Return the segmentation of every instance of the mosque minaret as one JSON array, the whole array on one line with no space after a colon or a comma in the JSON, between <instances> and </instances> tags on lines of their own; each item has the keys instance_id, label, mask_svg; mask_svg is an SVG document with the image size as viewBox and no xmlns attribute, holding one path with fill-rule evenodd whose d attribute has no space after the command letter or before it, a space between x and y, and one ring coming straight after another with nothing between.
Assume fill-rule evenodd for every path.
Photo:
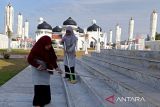
<instances>
[{"instance_id":1,"label":"mosque minaret","mask_svg":"<svg viewBox=\"0 0 160 107\"><path fill-rule=\"evenodd\" d=\"M13 32L13 28L14 18L14 9L10 3L5 7L5 34L7 34L7 32L9 29L12 33Z\"/></svg>"},{"instance_id":2,"label":"mosque minaret","mask_svg":"<svg viewBox=\"0 0 160 107\"><path fill-rule=\"evenodd\" d=\"M24 34L25 38L29 38L29 23L27 19L24 24Z\"/></svg>"},{"instance_id":3,"label":"mosque minaret","mask_svg":"<svg viewBox=\"0 0 160 107\"><path fill-rule=\"evenodd\" d=\"M129 22L129 28L128 35L129 33L128 44L129 45L128 48L130 50L131 50L133 42L133 38L134 30L134 20L131 16L131 18Z\"/></svg>"},{"instance_id":4,"label":"mosque minaret","mask_svg":"<svg viewBox=\"0 0 160 107\"><path fill-rule=\"evenodd\" d=\"M129 22L129 41L132 41L133 39L134 27L134 18L133 20L132 16Z\"/></svg>"},{"instance_id":5,"label":"mosque minaret","mask_svg":"<svg viewBox=\"0 0 160 107\"><path fill-rule=\"evenodd\" d=\"M113 41L112 43L112 39L113 31L111 29L109 32L109 45L112 45Z\"/></svg>"},{"instance_id":6,"label":"mosque minaret","mask_svg":"<svg viewBox=\"0 0 160 107\"><path fill-rule=\"evenodd\" d=\"M116 26L116 31L115 32L116 36L115 34L116 40L116 49L119 48L121 47L119 47L120 45L121 38L120 40L121 36L121 29L118 23Z\"/></svg>"},{"instance_id":7,"label":"mosque minaret","mask_svg":"<svg viewBox=\"0 0 160 107\"><path fill-rule=\"evenodd\" d=\"M151 15L150 22L150 40L153 41L155 40L156 31L157 27L157 19L158 15L156 11L154 10Z\"/></svg>"},{"instance_id":8,"label":"mosque minaret","mask_svg":"<svg viewBox=\"0 0 160 107\"><path fill-rule=\"evenodd\" d=\"M21 13L18 14L18 18L17 31L17 35L18 37L22 37L23 25L23 17Z\"/></svg>"}]
</instances>

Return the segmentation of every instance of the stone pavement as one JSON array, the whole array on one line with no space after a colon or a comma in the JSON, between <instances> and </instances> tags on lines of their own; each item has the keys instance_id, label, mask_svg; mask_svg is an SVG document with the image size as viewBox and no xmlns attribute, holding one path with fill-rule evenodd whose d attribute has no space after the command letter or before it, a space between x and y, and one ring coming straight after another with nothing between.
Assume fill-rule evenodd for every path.
<instances>
[{"instance_id":1,"label":"stone pavement","mask_svg":"<svg viewBox=\"0 0 160 107\"><path fill-rule=\"evenodd\" d=\"M33 91L32 77L31 72L30 66L28 66L28 67L18 74L11 79L6 83L0 87L0 107L32 107ZM64 96L65 96L65 92L63 88L62 89L63 85L60 79L61 79L60 75L56 74L55 75L51 77L51 86L52 96L52 100L51 104L50 104L45 107L66 107L66 100ZM53 95L54 93L54 97Z\"/></svg>"}]
</instances>

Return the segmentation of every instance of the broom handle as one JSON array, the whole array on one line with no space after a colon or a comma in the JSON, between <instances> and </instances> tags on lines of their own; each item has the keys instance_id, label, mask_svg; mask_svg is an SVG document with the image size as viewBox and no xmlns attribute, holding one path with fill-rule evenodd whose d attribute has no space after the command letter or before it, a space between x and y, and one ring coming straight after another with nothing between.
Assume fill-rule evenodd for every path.
<instances>
[{"instance_id":1,"label":"broom handle","mask_svg":"<svg viewBox=\"0 0 160 107\"><path fill-rule=\"evenodd\" d=\"M79 76L86 77L94 79L104 80L106 81L108 80L97 77L85 75L74 73L69 73L65 72L65 74L75 75ZM53 70L47 69L47 71L55 72L55 70Z\"/></svg>"}]
</instances>

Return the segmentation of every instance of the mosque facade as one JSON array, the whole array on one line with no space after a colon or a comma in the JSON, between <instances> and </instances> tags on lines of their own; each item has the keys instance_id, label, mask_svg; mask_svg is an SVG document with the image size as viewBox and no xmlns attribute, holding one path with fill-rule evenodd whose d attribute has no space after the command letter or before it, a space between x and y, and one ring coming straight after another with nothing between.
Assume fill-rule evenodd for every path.
<instances>
[{"instance_id":1,"label":"mosque facade","mask_svg":"<svg viewBox=\"0 0 160 107\"><path fill-rule=\"evenodd\" d=\"M102 46L104 43L104 32L103 34L102 29L101 27L97 25L95 20L92 21L92 25L90 26L85 30L78 26L77 22L75 21L70 17L64 21L62 26L57 26L53 28L52 29L51 25L44 21L43 18L41 18L39 19L39 23L37 27L36 36L36 40L37 42L39 38L45 35L47 35L52 38L52 40L56 43L57 47L60 47L61 45L60 40L61 42L62 37L65 35L66 29L69 25L70 26L73 28L73 31L75 35L78 39L76 48L78 49L76 50L84 50L86 45L86 41L87 43L87 48L96 48L96 44L98 43L98 40Z\"/></svg>"}]
</instances>

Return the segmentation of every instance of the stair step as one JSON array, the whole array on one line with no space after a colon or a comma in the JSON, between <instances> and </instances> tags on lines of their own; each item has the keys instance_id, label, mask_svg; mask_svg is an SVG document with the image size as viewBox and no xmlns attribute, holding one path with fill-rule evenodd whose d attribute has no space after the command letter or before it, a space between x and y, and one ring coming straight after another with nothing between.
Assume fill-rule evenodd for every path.
<instances>
[{"instance_id":1,"label":"stair step","mask_svg":"<svg viewBox=\"0 0 160 107\"><path fill-rule=\"evenodd\" d=\"M101 56L97 57L91 56L92 57L86 56L84 57L83 58L83 59L90 60L93 62L100 61L98 62L102 65L105 65L106 67L106 68L116 71L120 73L122 73L122 74L135 79L146 84L150 85L155 88L158 89L160 89L160 73L158 72L151 72L151 71L144 68L142 68L132 65L125 63L115 61L111 60L113 61L105 59L103 56L99 57Z\"/></svg>"},{"instance_id":2,"label":"stair step","mask_svg":"<svg viewBox=\"0 0 160 107\"><path fill-rule=\"evenodd\" d=\"M142 107L156 107L160 106L160 101L159 97L160 95L160 91L154 89L144 84L140 83L135 80L130 78L123 75L120 75L120 73L115 72L105 68L104 66L100 66L98 63L100 62L98 60L97 63L95 63L88 61L84 61L80 59L77 61L80 61L83 66L91 70L90 71L90 72L94 72L98 77L98 75L102 77L100 78L105 78L107 80L108 84L109 85L113 88L118 92L124 96L140 96L145 98L146 100L146 102L142 102L137 104L141 106L140 107L144 106Z\"/></svg>"},{"instance_id":3,"label":"stair step","mask_svg":"<svg viewBox=\"0 0 160 107\"><path fill-rule=\"evenodd\" d=\"M110 87L107 84L105 80L99 79L97 78L96 80L96 76L98 75L95 75L87 70L88 69L85 69L83 65L79 63L77 63L76 66L76 72L81 75L86 75L91 77L95 77L95 78L91 78L87 77L79 76L80 80L87 86L85 87L88 87L91 92L92 90L92 94L94 94L99 100L102 103L101 106L97 106L100 107L102 107L103 104L103 107L137 107L130 102L128 103L129 102L123 103L119 102L115 102L115 104L113 104L109 102L106 101L106 98L113 95L116 96L122 96L116 92Z\"/></svg>"},{"instance_id":4,"label":"stair step","mask_svg":"<svg viewBox=\"0 0 160 107\"><path fill-rule=\"evenodd\" d=\"M68 90L70 94L70 100L73 102L72 107L101 107L96 103L98 102L94 99L93 95L90 94L86 88L83 83L79 82L79 80L77 77L78 82L76 84L72 84L68 82L68 81L64 79L65 82L67 87L68 87ZM64 68L62 63L60 66L60 67L63 71L64 73Z\"/></svg>"},{"instance_id":5,"label":"stair step","mask_svg":"<svg viewBox=\"0 0 160 107\"><path fill-rule=\"evenodd\" d=\"M66 96L65 87L63 83L62 78L59 74L54 74L51 78L50 85L51 83L51 91L53 95L52 99L53 99L52 103L54 104L52 106L67 107L68 107L68 104Z\"/></svg>"},{"instance_id":6,"label":"stair step","mask_svg":"<svg viewBox=\"0 0 160 107\"><path fill-rule=\"evenodd\" d=\"M102 56L107 58L108 59L112 60L116 60L116 61L130 64L141 67L145 67L146 69L150 69L150 70L159 72L160 74L160 61L158 60L154 60L145 58L137 57L128 56L120 55L114 54L116 55L112 54L104 54L103 52L101 53L94 53L96 52L92 53L92 56L99 56L103 57Z\"/></svg>"}]
</instances>

